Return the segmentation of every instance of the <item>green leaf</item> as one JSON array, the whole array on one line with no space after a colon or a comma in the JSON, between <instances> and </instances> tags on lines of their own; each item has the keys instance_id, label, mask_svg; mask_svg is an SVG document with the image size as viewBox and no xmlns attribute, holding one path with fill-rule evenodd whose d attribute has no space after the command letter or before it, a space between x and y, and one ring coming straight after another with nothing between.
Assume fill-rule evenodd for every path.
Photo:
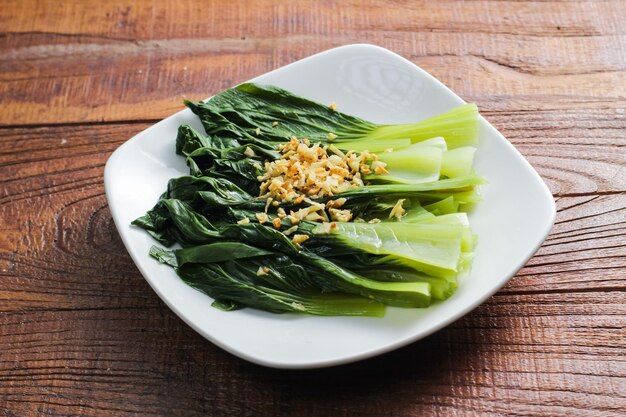
<instances>
[{"instance_id":1,"label":"green leaf","mask_svg":"<svg viewBox=\"0 0 626 417\"><path fill-rule=\"evenodd\" d=\"M223 306L226 302L236 305L243 305L277 313L291 312L318 315L382 316L384 312L384 305L368 299L352 295L342 294L296 295L257 284L251 284L228 273L218 264L201 265L197 264L187 264L177 270L179 276L189 285L205 293L215 299Z\"/></svg>"},{"instance_id":2,"label":"green leaf","mask_svg":"<svg viewBox=\"0 0 626 417\"><path fill-rule=\"evenodd\" d=\"M222 242L218 243L195 246L174 251L178 266L181 266L190 263L215 263L270 255L273 253L239 242Z\"/></svg>"},{"instance_id":3,"label":"green leaf","mask_svg":"<svg viewBox=\"0 0 626 417\"><path fill-rule=\"evenodd\" d=\"M154 245L150 248L149 255L159 261L160 263L168 265L175 268L179 266L174 252L169 250L164 249Z\"/></svg>"},{"instance_id":4,"label":"green leaf","mask_svg":"<svg viewBox=\"0 0 626 417\"><path fill-rule=\"evenodd\" d=\"M458 261L461 251L461 246L463 235L463 226L458 224L399 223L372 224L366 223L337 223L335 229L330 233L330 237L338 240L344 244L375 255L383 255L395 258L400 258L411 261L424 267L456 271ZM320 226L312 231L316 234L322 235L326 233L324 227Z\"/></svg>"},{"instance_id":5,"label":"green leaf","mask_svg":"<svg viewBox=\"0 0 626 417\"><path fill-rule=\"evenodd\" d=\"M209 136L231 137L247 143L263 140L271 142L280 142L288 140L294 135L299 138L307 137L314 142L332 142L341 148L377 152L389 147L400 147L396 141L402 139L404 145L408 145L407 139L412 143L421 141L438 136L443 136L451 148L475 144L478 136L478 114L476 106L472 104L466 104L441 115L415 123L395 125L378 125L359 118L332 109L327 106L305 99L280 88L250 83L246 83L218 94L206 102L186 102L190 109L199 116ZM365 142L365 146L359 146L358 142ZM331 132L334 139L328 139ZM259 135L255 134L258 127Z\"/></svg>"}]
</instances>

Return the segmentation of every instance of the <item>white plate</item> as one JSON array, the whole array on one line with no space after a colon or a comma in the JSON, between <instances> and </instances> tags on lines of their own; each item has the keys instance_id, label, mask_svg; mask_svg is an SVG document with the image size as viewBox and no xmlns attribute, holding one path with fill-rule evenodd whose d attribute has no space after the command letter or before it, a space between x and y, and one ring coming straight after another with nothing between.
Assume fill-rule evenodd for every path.
<instances>
[{"instance_id":1,"label":"white plate","mask_svg":"<svg viewBox=\"0 0 626 417\"><path fill-rule=\"evenodd\" d=\"M480 144L476 156L476 171L490 181L483 189L484 200L470 215L471 224L479 239L472 271L449 300L425 309L388 308L385 318L339 317L318 317L289 314L277 315L252 309L224 312L211 307L212 299L183 283L170 267L161 265L148 256L149 247L155 243L143 230L130 226L130 222L151 208L165 189L168 180L188 172L182 157L175 155L175 139L178 126L185 122L202 131L199 119L186 109L137 134L113 153L105 167L105 188L110 209L123 242L140 271L161 299L183 320L211 342L244 359L266 366L281 368L313 368L347 363L387 352L427 336L465 315L502 287L528 260L544 240L554 222L555 206L550 192L537 173L515 148L488 122L481 120ZM256 78L255 82L279 86L322 103L336 102L340 110L379 123L402 123L413 122L442 113L462 104L463 100L434 78L407 60L385 49L369 45L350 45L323 52Z\"/></svg>"}]
</instances>

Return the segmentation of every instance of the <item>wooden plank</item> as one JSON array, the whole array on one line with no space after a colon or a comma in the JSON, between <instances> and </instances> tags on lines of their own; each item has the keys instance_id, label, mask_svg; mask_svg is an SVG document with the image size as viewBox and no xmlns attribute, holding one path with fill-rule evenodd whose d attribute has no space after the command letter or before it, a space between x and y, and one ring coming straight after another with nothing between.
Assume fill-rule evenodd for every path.
<instances>
[{"instance_id":1,"label":"wooden plank","mask_svg":"<svg viewBox=\"0 0 626 417\"><path fill-rule=\"evenodd\" d=\"M183 98L202 98L272 69L328 48L351 43L368 42L388 47L428 70L467 100L476 102L485 110L522 110L584 108L623 109L626 95L626 37L618 17L626 14L624 2L541 2L532 4L482 1L466 3L461 7L444 2L428 2L398 7L383 1L349 4L339 10L330 2L292 2L283 6L270 6L265 2L228 2L185 3L179 8L144 1L129 7L116 1L93 7L77 1L57 5L49 4L33 6L27 2L7 2L4 21L0 21L0 53L4 58L0 64L0 124L14 125L163 118L179 109ZM375 22L367 14L376 12ZM508 13L511 6L520 12Z\"/></svg>"},{"instance_id":2,"label":"wooden plank","mask_svg":"<svg viewBox=\"0 0 626 417\"><path fill-rule=\"evenodd\" d=\"M196 334L164 307L129 309L90 309L78 311L18 311L0 316L0 398L0 408L19 415L153 415L268 415L303 416L330 415L343 416L496 414L575 415L611 415L625 408L626 363L623 354L626 343L622 330L626 323L625 293L621 292L497 296L468 316L435 335L396 352L368 361L338 368L304 372L277 371L248 364L225 353Z\"/></svg>"},{"instance_id":3,"label":"wooden plank","mask_svg":"<svg viewBox=\"0 0 626 417\"><path fill-rule=\"evenodd\" d=\"M402 31L411 31L417 28L435 31L460 32L484 32L507 33L541 36L561 36L613 34L625 34L618 18L626 9L622 2L609 0L601 1L497 1L481 0L459 4L452 1L402 3L386 0L346 1L339 7L331 1L312 2L298 1L283 3L261 0L251 3L241 1L221 2L217 0L198 2L172 3L141 0L129 4L123 0L114 0L90 5L80 0L70 0L59 3L30 0L5 0L0 22L4 32L64 33L70 35L95 34L103 37L145 39L182 37L191 34L221 33L226 37L256 36L267 33L268 29L284 35L309 32L320 34L331 29L352 28L361 30L387 28Z\"/></svg>"},{"instance_id":4,"label":"wooden plank","mask_svg":"<svg viewBox=\"0 0 626 417\"><path fill-rule=\"evenodd\" d=\"M560 198L557 202L558 211L556 223L549 237L536 254L505 288L503 292L542 292L560 290L590 290L594 288L626 288L624 281L626 264L626 194L611 194L613 195Z\"/></svg>"},{"instance_id":5,"label":"wooden plank","mask_svg":"<svg viewBox=\"0 0 626 417\"><path fill-rule=\"evenodd\" d=\"M484 116L511 141L541 175L555 195L565 195L591 193L603 193L626 190L626 175L624 171L626 164L626 134L626 113L620 109L610 110L591 109L587 110L564 109L556 111L500 112L483 111Z\"/></svg>"}]
</instances>

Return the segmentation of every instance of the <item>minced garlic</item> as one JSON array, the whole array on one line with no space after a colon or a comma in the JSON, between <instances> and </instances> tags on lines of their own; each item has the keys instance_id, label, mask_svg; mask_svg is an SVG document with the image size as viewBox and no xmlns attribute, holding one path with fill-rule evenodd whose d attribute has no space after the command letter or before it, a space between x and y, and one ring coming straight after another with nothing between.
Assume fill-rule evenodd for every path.
<instances>
[{"instance_id":1,"label":"minced garlic","mask_svg":"<svg viewBox=\"0 0 626 417\"><path fill-rule=\"evenodd\" d=\"M313 232L315 233L326 234L331 232L337 228L337 226L336 222L332 222L328 223L324 223L317 228L315 229L317 230Z\"/></svg>"},{"instance_id":2,"label":"minced garlic","mask_svg":"<svg viewBox=\"0 0 626 417\"><path fill-rule=\"evenodd\" d=\"M323 222L327 220L324 216L322 216L318 213L310 213L303 219L305 220L313 222Z\"/></svg>"},{"instance_id":3,"label":"minced garlic","mask_svg":"<svg viewBox=\"0 0 626 417\"><path fill-rule=\"evenodd\" d=\"M282 219L288 220L292 227L283 233L286 235L293 233L298 222L305 221L327 223L331 221L344 222L352 221L353 213L347 209L341 209L347 202L347 198L334 198L323 204L312 200L318 198L327 198L364 185L362 176L373 173L381 175L390 173L386 170L386 163L379 161L376 154L365 151L359 153L352 151L344 152L332 144L311 143L310 139L292 136L288 142L278 146L281 157L277 160L264 162L264 173L256 178L260 183L260 198L267 198L265 213L257 213L256 216L260 223L268 222L267 211L270 205L276 206L278 202L285 202L303 206L299 210L288 213L280 206L277 211L278 218L271 221L275 228L279 230L283 223ZM327 139L334 140L337 136L330 132ZM381 221L378 218L371 222Z\"/></svg>"},{"instance_id":4,"label":"minced garlic","mask_svg":"<svg viewBox=\"0 0 626 417\"><path fill-rule=\"evenodd\" d=\"M348 210L343 210L332 208L330 208L329 211L331 218L336 221L343 222L349 222L352 218L352 213Z\"/></svg>"},{"instance_id":5,"label":"minced garlic","mask_svg":"<svg viewBox=\"0 0 626 417\"><path fill-rule=\"evenodd\" d=\"M285 230L283 233L286 236L288 236L293 233L298 229L298 226L296 225L293 226Z\"/></svg>"},{"instance_id":6,"label":"minced garlic","mask_svg":"<svg viewBox=\"0 0 626 417\"><path fill-rule=\"evenodd\" d=\"M406 211L403 209L402 204L404 203L405 199L399 199L392 209L389 215L389 219L393 218L394 217L399 220L405 213Z\"/></svg>"},{"instance_id":7,"label":"minced garlic","mask_svg":"<svg viewBox=\"0 0 626 417\"><path fill-rule=\"evenodd\" d=\"M266 162L264 167L265 173L257 178L261 183L260 188L260 197L301 204L305 197L316 198L330 197L353 188L364 186L362 175L377 170L369 165L376 163L379 172L386 164L377 160L377 156L366 151L359 154L352 152L345 153L333 145L321 147L319 143L311 145L308 139L299 140L293 136L290 141L278 147L282 155L280 159L270 162Z\"/></svg>"},{"instance_id":8,"label":"minced garlic","mask_svg":"<svg viewBox=\"0 0 626 417\"><path fill-rule=\"evenodd\" d=\"M330 200L326 203L326 207L329 208L339 208L343 206L346 202L347 201L346 198L339 198L334 200Z\"/></svg>"},{"instance_id":9,"label":"minced garlic","mask_svg":"<svg viewBox=\"0 0 626 417\"><path fill-rule=\"evenodd\" d=\"M389 174L389 170L388 172L385 168L387 164L381 161L376 160L371 163L371 169L373 169L375 173L380 175L385 174Z\"/></svg>"},{"instance_id":10,"label":"minced garlic","mask_svg":"<svg viewBox=\"0 0 626 417\"><path fill-rule=\"evenodd\" d=\"M287 216L287 218L290 222L291 224L296 225L301 221L301 218L296 217L295 214L291 214Z\"/></svg>"},{"instance_id":11,"label":"minced garlic","mask_svg":"<svg viewBox=\"0 0 626 417\"><path fill-rule=\"evenodd\" d=\"M310 238L308 235L302 234L295 234L293 238L292 237L292 242L295 244L300 244L304 242Z\"/></svg>"}]
</instances>

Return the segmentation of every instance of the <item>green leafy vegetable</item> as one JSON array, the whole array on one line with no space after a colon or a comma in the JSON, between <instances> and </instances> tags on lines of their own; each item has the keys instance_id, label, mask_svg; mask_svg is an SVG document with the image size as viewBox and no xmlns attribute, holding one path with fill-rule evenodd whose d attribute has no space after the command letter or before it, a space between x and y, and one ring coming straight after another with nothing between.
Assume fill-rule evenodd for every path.
<instances>
[{"instance_id":1,"label":"green leafy vegetable","mask_svg":"<svg viewBox=\"0 0 626 417\"><path fill-rule=\"evenodd\" d=\"M346 150L379 152L389 148L399 148L418 142L439 136L444 138L449 149L476 144L478 136L478 112L476 106L472 104L463 105L449 112L416 123L393 125L378 125L353 116L336 111L327 106L296 96L285 90L275 87L249 83L243 84L217 95L207 102L186 102L192 111L199 116L206 131L209 136L231 137L247 143L257 143L260 137L269 142L284 142L293 136L309 138L313 142L332 142ZM256 134L256 128L260 128L260 134Z\"/></svg>"},{"instance_id":2,"label":"green leafy vegetable","mask_svg":"<svg viewBox=\"0 0 626 417\"><path fill-rule=\"evenodd\" d=\"M206 133L199 132L187 125L179 126L175 151L186 159L190 174L170 180L166 190L152 210L133 222L165 246L180 245L176 250L153 246L149 255L175 270L184 282L215 299L213 306L227 312L249 306L276 313L304 313L316 315L383 315L385 306L427 307L433 300L447 300L458 287L458 277L469 272L476 240L464 210L481 199L476 189L485 181L472 170L479 125L477 107L469 103L438 116L410 124L378 125L295 95L280 88L247 83L219 94L206 102L186 102L200 118ZM284 145L298 137L306 154L316 142L325 146L316 153L332 152L331 161L347 161L351 154L363 152L356 169L365 163L361 185L340 192L295 199L269 199L260 195L268 164L285 159Z\"/></svg>"}]
</instances>

